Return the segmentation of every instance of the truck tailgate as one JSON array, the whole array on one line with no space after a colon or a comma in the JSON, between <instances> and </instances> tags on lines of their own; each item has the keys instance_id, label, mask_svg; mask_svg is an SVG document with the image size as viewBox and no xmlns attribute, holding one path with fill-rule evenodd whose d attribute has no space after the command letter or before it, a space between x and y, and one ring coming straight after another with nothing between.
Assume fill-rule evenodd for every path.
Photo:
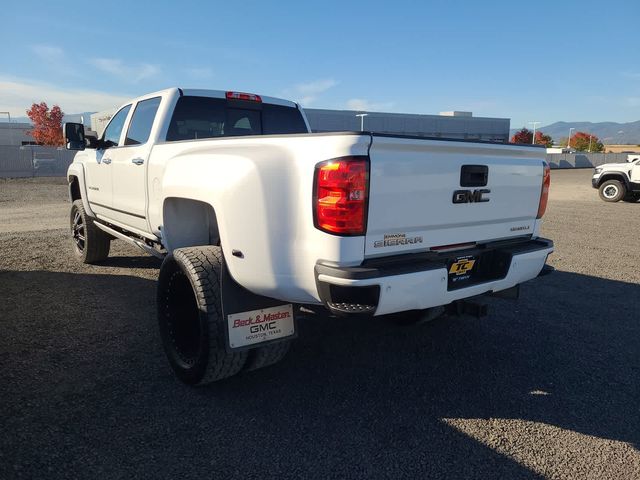
<instances>
[{"instance_id":1,"label":"truck tailgate","mask_svg":"<svg viewBox=\"0 0 640 480\"><path fill-rule=\"evenodd\" d=\"M455 244L503 239L532 234L534 230L541 191L545 150L533 147L453 141L419 139L373 134L370 150L370 188L365 253L365 257L425 251L430 248ZM461 175L464 165L467 172L486 168L486 185L461 186Z\"/></svg>"}]
</instances>

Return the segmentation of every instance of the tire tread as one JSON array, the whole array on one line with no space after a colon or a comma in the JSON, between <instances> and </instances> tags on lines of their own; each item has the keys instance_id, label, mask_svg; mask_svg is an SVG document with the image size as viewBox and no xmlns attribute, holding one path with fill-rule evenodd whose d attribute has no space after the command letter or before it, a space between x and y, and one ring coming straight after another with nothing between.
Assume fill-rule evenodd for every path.
<instances>
[{"instance_id":1,"label":"tire tread","mask_svg":"<svg viewBox=\"0 0 640 480\"><path fill-rule=\"evenodd\" d=\"M203 385L232 376L240 372L244 366L247 359L247 351L230 353L226 351L225 322L222 314L221 291L221 278L224 259L222 249L216 246L201 246L176 249L173 254L177 261L185 267L192 283L199 307L207 316L209 345L207 365L204 374L197 384Z\"/></svg>"},{"instance_id":2,"label":"tire tread","mask_svg":"<svg viewBox=\"0 0 640 480\"><path fill-rule=\"evenodd\" d=\"M110 236L96 226L92 218L86 212L82 200L78 199L73 202L71 211L70 220L73 221L74 209L77 209L82 217L85 229L85 248L81 252L74 244L74 250L84 263L89 264L93 264L101 262L107 259L109 254L111 241Z\"/></svg>"}]
</instances>

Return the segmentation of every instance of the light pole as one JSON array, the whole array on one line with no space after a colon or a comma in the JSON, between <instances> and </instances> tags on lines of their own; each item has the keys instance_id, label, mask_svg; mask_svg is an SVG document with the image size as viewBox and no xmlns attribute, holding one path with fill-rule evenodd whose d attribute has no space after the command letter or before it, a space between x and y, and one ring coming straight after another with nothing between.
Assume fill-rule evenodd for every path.
<instances>
[{"instance_id":1,"label":"light pole","mask_svg":"<svg viewBox=\"0 0 640 480\"><path fill-rule=\"evenodd\" d=\"M11 125L11 118L10 112L6 111L2 112L0 112L0 114L6 114L8 117L8 121ZM13 142L14 137L14 133L13 130L9 124L10 132L11 143L12 142Z\"/></svg>"},{"instance_id":2,"label":"light pole","mask_svg":"<svg viewBox=\"0 0 640 480\"><path fill-rule=\"evenodd\" d=\"M369 115L367 114L369 113L363 113L361 114L357 114L354 116L359 117L360 117L361 121L361 131L365 130L364 129L364 117Z\"/></svg>"},{"instance_id":3,"label":"light pole","mask_svg":"<svg viewBox=\"0 0 640 480\"><path fill-rule=\"evenodd\" d=\"M589 143L588 152L591 153L591 149L592 139L593 135L591 133L589 136Z\"/></svg>"},{"instance_id":4,"label":"light pole","mask_svg":"<svg viewBox=\"0 0 640 480\"><path fill-rule=\"evenodd\" d=\"M538 124L542 123L538 121L531 121L533 122L528 122L528 123L533 125L533 133L532 144L535 144L535 140L536 128L537 124Z\"/></svg>"},{"instance_id":5,"label":"light pole","mask_svg":"<svg viewBox=\"0 0 640 480\"><path fill-rule=\"evenodd\" d=\"M576 129L574 128L570 128L569 131L569 135L567 144L567 148L570 149L571 132Z\"/></svg>"}]
</instances>

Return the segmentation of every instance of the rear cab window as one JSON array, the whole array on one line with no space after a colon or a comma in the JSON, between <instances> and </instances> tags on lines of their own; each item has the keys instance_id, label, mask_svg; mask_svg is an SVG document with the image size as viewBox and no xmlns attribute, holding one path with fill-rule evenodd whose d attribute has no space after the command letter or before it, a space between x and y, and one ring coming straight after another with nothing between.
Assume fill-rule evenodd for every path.
<instances>
[{"instance_id":1,"label":"rear cab window","mask_svg":"<svg viewBox=\"0 0 640 480\"><path fill-rule=\"evenodd\" d=\"M179 98L173 113L166 136L166 141L174 141L250 135L289 134L298 133L309 133L301 113L297 108L250 101L193 96L184 96Z\"/></svg>"}]
</instances>

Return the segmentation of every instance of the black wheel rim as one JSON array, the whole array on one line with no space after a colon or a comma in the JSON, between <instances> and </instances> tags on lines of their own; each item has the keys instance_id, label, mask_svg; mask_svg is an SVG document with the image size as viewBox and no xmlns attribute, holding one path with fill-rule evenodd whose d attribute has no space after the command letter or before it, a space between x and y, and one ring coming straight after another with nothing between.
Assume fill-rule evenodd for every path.
<instances>
[{"instance_id":1,"label":"black wheel rim","mask_svg":"<svg viewBox=\"0 0 640 480\"><path fill-rule=\"evenodd\" d=\"M189 280L180 270L171 275L167 292L167 308L165 317L169 342L169 347L174 353L182 368L189 368L194 366L200 357L201 351L202 334L200 320L200 314L195 296Z\"/></svg>"},{"instance_id":2,"label":"black wheel rim","mask_svg":"<svg viewBox=\"0 0 640 480\"><path fill-rule=\"evenodd\" d=\"M71 227L73 239L77 249L82 252L85 247L86 238L85 225L80 211L76 208L74 211Z\"/></svg>"}]
</instances>

